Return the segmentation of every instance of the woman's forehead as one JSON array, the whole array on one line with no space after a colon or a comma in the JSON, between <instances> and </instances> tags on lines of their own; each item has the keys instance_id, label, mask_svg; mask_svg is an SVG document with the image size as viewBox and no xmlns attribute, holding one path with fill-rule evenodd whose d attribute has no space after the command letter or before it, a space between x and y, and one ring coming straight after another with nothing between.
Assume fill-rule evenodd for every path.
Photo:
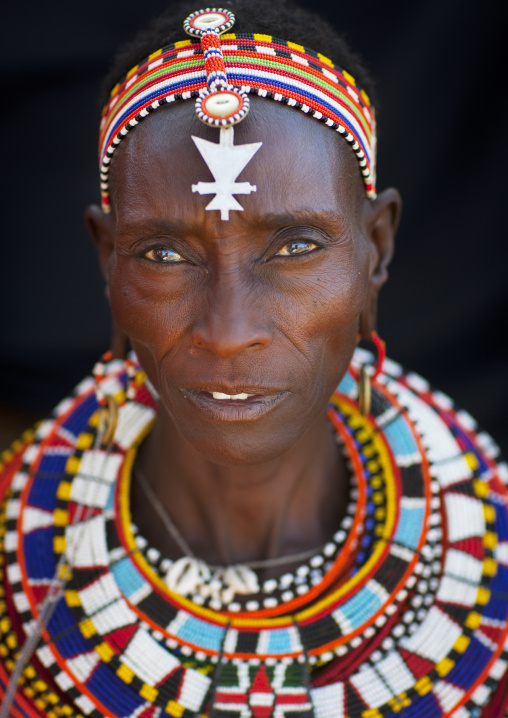
<instances>
[{"instance_id":1,"label":"woman's forehead","mask_svg":"<svg viewBox=\"0 0 508 718\"><path fill-rule=\"evenodd\" d=\"M233 195L244 209L243 220L250 214L260 216L308 211L319 212L335 212L346 215L354 213L358 203L364 201L364 188L356 159L343 139L318 122L285 106L254 98L248 118L234 128L234 146L259 145L247 162L241 162L238 177L228 177L232 182L247 184L255 188L247 194ZM192 191L201 183L213 183L217 178L212 174L214 170L198 147L199 139L218 146L220 139L220 130L206 126L195 117L193 103L182 102L171 107L163 108L139 125L135 132L126 138L115 154L111 169L111 195L115 213L125 218L132 215L167 216L193 215L203 212L215 195ZM227 176L230 158L225 156L224 163ZM231 219L237 210L229 213Z\"/></svg>"}]
</instances>

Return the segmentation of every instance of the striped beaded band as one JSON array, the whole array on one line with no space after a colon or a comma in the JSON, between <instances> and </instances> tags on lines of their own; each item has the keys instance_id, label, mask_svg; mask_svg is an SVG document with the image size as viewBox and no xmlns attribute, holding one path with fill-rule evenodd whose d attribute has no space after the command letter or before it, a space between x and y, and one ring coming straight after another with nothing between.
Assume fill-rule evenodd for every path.
<instances>
[{"instance_id":1,"label":"striped beaded band","mask_svg":"<svg viewBox=\"0 0 508 718\"><path fill-rule=\"evenodd\" d=\"M237 34L229 33L221 36L220 44L228 79L247 98L248 92L279 101L313 116L341 134L351 146L357 157L365 185L367 198L375 198L375 155L376 151L375 114L366 93L357 87L354 79L347 71L337 67L323 55L291 42L260 34ZM179 99L200 98L201 93L209 89L202 43L189 39L161 48L130 70L124 80L115 86L103 111L100 129L99 153L100 157L102 206L105 212L109 212L108 172L113 153L123 137L144 118L159 107Z\"/></svg>"}]
</instances>

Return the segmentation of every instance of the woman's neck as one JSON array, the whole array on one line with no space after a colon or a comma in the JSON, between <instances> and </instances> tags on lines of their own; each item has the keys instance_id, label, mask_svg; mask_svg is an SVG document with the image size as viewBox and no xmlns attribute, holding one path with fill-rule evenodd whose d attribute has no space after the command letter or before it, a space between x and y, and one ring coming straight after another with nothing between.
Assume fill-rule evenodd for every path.
<instances>
[{"instance_id":1,"label":"woman's neck","mask_svg":"<svg viewBox=\"0 0 508 718\"><path fill-rule=\"evenodd\" d=\"M195 555L212 564L228 565L294 554L318 547L331 538L345 512L348 489L347 473L330 425L324 417L310 427L304 436L284 455L264 464L246 465L221 465L209 462L181 438L171 420L161 411L152 431L140 450L136 464L146 477L160 501ZM133 480L132 509L133 519L149 542L170 558L177 558L181 553L149 503L138 484Z\"/></svg>"}]
</instances>

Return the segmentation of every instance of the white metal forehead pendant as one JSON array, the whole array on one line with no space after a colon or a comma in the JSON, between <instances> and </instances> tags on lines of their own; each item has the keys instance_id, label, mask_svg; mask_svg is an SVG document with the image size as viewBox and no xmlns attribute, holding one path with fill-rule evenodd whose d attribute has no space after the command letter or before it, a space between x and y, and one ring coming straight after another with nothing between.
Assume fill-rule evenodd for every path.
<instances>
[{"instance_id":1,"label":"white metal forehead pendant","mask_svg":"<svg viewBox=\"0 0 508 718\"><path fill-rule=\"evenodd\" d=\"M200 182L192 185L192 191L203 195L208 194L215 194L215 196L207 206L205 210L220 210L222 220L228 220L230 210L243 211L243 208L233 195L238 194L249 194L256 191L256 186L246 182L236 182L236 179L261 146L262 142L234 146L234 126L220 128L220 140L219 144L193 136L192 139L214 177L215 182Z\"/></svg>"}]
</instances>

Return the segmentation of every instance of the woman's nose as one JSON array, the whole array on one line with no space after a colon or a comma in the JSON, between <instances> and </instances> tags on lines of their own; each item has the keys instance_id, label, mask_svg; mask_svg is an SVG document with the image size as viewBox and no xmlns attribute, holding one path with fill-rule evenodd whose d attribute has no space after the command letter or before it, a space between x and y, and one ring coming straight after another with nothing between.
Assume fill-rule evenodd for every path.
<instances>
[{"instance_id":1,"label":"woman's nose","mask_svg":"<svg viewBox=\"0 0 508 718\"><path fill-rule=\"evenodd\" d=\"M257 350L268 347L272 340L272 333L267 322L267 313L260 298L255 296L254 293L237 281L225 280L222 284L218 282L203 309L202 315L193 328L192 339L194 345L212 352L221 358L230 359L246 350Z\"/></svg>"}]
</instances>

